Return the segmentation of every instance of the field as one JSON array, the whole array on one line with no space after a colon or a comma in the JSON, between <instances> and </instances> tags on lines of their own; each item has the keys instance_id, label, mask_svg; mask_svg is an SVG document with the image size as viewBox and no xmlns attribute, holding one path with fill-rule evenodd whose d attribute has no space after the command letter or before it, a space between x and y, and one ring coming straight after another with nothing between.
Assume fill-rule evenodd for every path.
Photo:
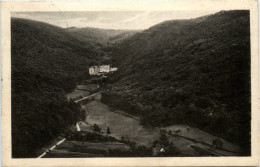
<instances>
[{"instance_id":1,"label":"field","mask_svg":"<svg viewBox=\"0 0 260 167\"><path fill-rule=\"evenodd\" d=\"M223 146L220 148L216 148L212 147L213 143L213 141L218 137L216 137L197 128L192 127L185 125L175 125L164 128L163 129L167 131L169 136L168 135L169 142L171 142L177 147L185 153L195 155L199 154L198 153L198 152L203 155L204 154L210 155L229 156L233 156L237 154L241 151L239 147L233 144L222 139L220 140L223 142ZM202 149L204 153L201 152ZM195 149L198 148L200 149Z\"/></svg>"},{"instance_id":2,"label":"field","mask_svg":"<svg viewBox=\"0 0 260 167\"><path fill-rule=\"evenodd\" d=\"M85 131L92 133L94 129L92 125L97 124L101 129L101 134L107 136L107 127L110 127L110 136L114 137L120 140L135 142L137 147L140 146L145 146L149 148L153 147L153 141L160 140L161 134L165 133L169 142L180 152L179 156L234 156L240 154L240 148L233 144L222 139L223 145L220 149L213 146L213 141L218 138L197 128L184 125L174 125L165 127L151 128L145 127L140 123L140 119L127 113L122 110L116 110L104 104L100 101L101 95L99 92L98 94L94 95L92 100L82 106L85 110L87 115L85 121L79 121L78 124L82 132ZM130 146L123 143L107 141L76 141L73 139L67 139L66 141L52 150L50 150L44 158L51 157L103 157L112 156L111 152L116 151L117 155L122 155L117 152L126 152L130 151ZM85 92L85 90L76 90L73 92Z\"/></svg>"},{"instance_id":3,"label":"field","mask_svg":"<svg viewBox=\"0 0 260 167\"><path fill-rule=\"evenodd\" d=\"M208 155L209 156L220 156L224 155L229 156L239 154L240 148L233 144L222 139L223 145L221 149L214 148L212 142L218 138L197 128L192 127L185 125L175 125L162 128L153 128L153 129L142 126L139 119L135 117L130 116L121 110L115 110L100 102L100 94L96 95L94 100L83 106L88 113L88 115L85 121L92 125L96 123L100 127L105 134L106 132L106 128L110 127L111 136L118 138L125 137L123 138L135 142L137 146L144 145L148 147L151 147L154 141L159 140L160 135L161 131L166 131L167 133L168 140L185 155L194 156ZM167 132L171 131L170 134Z\"/></svg>"},{"instance_id":4,"label":"field","mask_svg":"<svg viewBox=\"0 0 260 167\"><path fill-rule=\"evenodd\" d=\"M140 124L140 120L135 117L130 116L121 110L115 110L100 102L100 94L95 96L95 100L90 102L84 106L85 110L89 113L85 121L92 125L96 123L102 130L106 134L106 128L110 126L111 136L121 139L119 138L124 137L124 139L136 142L136 145L144 145L151 148L153 142L159 139L161 131L166 131L167 133L168 140L185 155L194 156L200 156L204 155L211 156L233 156L240 153L240 148L237 146L223 139L220 140L224 143L223 144L222 148L214 148L212 143L217 137L203 131L197 128L192 127L185 125L175 125L162 128L153 128L153 129L145 127ZM171 131L170 134L167 132Z\"/></svg>"},{"instance_id":5,"label":"field","mask_svg":"<svg viewBox=\"0 0 260 167\"><path fill-rule=\"evenodd\" d=\"M109 127L111 132L111 136L115 137L119 139L124 136L124 139L136 142L137 145L141 145L150 146L159 136L159 131L152 129L145 128L141 125L139 120L134 119L125 115L119 114L120 113L111 112L113 109L104 104L100 102L100 95L99 93L96 97L95 95L95 100L91 102L84 106L85 110L89 113L85 121L92 125L96 123L102 130L105 134L106 132L107 127ZM120 111L121 113L124 111Z\"/></svg>"},{"instance_id":6,"label":"field","mask_svg":"<svg viewBox=\"0 0 260 167\"><path fill-rule=\"evenodd\" d=\"M103 157L107 155L108 155L110 150L115 150L128 151L130 148L126 145L122 143L114 142L104 142L100 143L86 142L70 141L66 141L60 145L55 149L50 151L44 158L65 157Z\"/></svg>"},{"instance_id":7,"label":"field","mask_svg":"<svg viewBox=\"0 0 260 167\"><path fill-rule=\"evenodd\" d=\"M212 141L217 138L216 137L197 128L193 128L185 125L173 125L175 126L171 126L164 128L169 131L169 130L174 131L181 130L181 132L177 134L180 136L181 136L194 139L195 140L199 142L201 142L205 143L209 145L212 145ZM237 146L231 143L224 140L223 141L223 148L224 148L231 151L235 152L239 152L240 148Z\"/></svg>"},{"instance_id":8,"label":"field","mask_svg":"<svg viewBox=\"0 0 260 167\"><path fill-rule=\"evenodd\" d=\"M89 85L78 85L76 89L73 92L66 94L66 97L69 99L76 100L80 98L86 97L86 96L90 95L90 93L97 90L98 89L97 85L98 86L97 84L93 84Z\"/></svg>"}]
</instances>

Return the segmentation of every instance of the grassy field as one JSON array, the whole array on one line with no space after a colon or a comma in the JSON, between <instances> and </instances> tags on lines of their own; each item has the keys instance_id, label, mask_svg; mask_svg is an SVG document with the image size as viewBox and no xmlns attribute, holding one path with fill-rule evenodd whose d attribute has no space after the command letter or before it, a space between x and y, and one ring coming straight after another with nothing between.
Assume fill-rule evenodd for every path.
<instances>
[{"instance_id":1,"label":"grassy field","mask_svg":"<svg viewBox=\"0 0 260 167\"><path fill-rule=\"evenodd\" d=\"M110 150L116 150L125 151L129 151L130 149L130 147L122 143L116 142L90 142L67 141L66 141L53 150L49 151L44 157L45 158L55 158L78 157L104 157L108 155Z\"/></svg>"},{"instance_id":2,"label":"grassy field","mask_svg":"<svg viewBox=\"0 0 260 167\"><path fill-rule=\"evenodd\" d=\"M144 145L151 148L153 142L159 139L160 135L160 130L164 130L168 133L170 130L173 135L167 135L169 142L173 143L175 147L179 149L185 154L192 156L199 156L207 154L210 156L217 155L222 155L231 156L235 155L240 151L239 147L233 144L222 139L223 143L222 149L217 149L212 147L212 141L218 137L216 137L197 128L192 127L185 125L175 125L162 128L153 128L153 129L142 126L139 119L132 118L128 116L130 114L124 114L125 112L121 110L115 110L100 102L100 94L95 96L95 100L88 103L84 107L88 113L86 120L88 123L92 125L96 123L102 130L105 134L108 126L110 127L111 135L112 136L120 139L122 136L126 139L136 142L137 145ZM174 132L179 131L178 134Z\"/></svg>"},{"instance_id":3,"label":"grassy field","mask_svg":"<svg viewBox=\"0 0 260 167\"><path fill-rule=\"evenodd\" d=\"M98 88L98 84L91 84L89 85L78 85L76 89L73 92L66 94L66 97L69 99L76 100L87 96L91 94L91 92L93 92L97 90Z\"/></svg>"},{"instance_id":4,"label":"grassy field","mask_svg":"<svg viewBox=\"0 0 260 167\"><path fill-rule=\"evenodd\" d=\"M216 137L199 129L185 125L175 125L162 128L150 128L142 126L138 118L130 115L121 110L116 110L100 102L101 94L99 93L94 96L94 99L83 106L87 114L85 121L78 121L81 131L93 132L93 125L97 124L105 136L107 132L107 127L110 127L110 136L120 139L128 140L136 143L136 146L141 146L152 147L154 141L159 140L162 132L166 134L168 141L174 145L181 153L182 156L236 156L240 149L239 147L222 139L223 145L221 149L212 147L213 140L217 138ZM109 156L111 150L117 150L126 152L130 149L129 145L117 142L96 142L67 140L66 141L49 152L44 158L50 157L54 158L57 157L105 157Z\"/></svg>"},{"instance_id":5,"label":"grassy field","mask_svg":"<svg viewBox=\"0 0 260 167\"><path fill-rule=\"evenodd\" d=\"M128 150L130 149L129 146L126 145L122 143L116 142L99 142L101 143L93 142L87 142L71 141L67 141L65 142L56 148L59 149L67 149L71 151L86 152L88 153L89 150L93 150L108 151L110 149Z\"/></svg>"},{"instance_id":6,"label":"grassy field","mask_svg":"<svg viewBox=\"0 0 260 167\"><path fill-rule=\"evenodd\" d=\"M95 142L75 141L73 140L66 140L66 141L59 145L54 149L48 151L44 158L52 158L79 157L102 157L110 155L110 152L129 152L131 148L127 145L123 143L117 142L103 142L99 141Z\"/></svg>"},{"instance_id":7,"label":"grassy field","mask_svg":"<svg viewBox=\"0 0 260 167\"><path fill-rule=\"evenodd\" d=\"M168 131L170 130L174 132L175 131L180 130L180 134L179 132L178 135L193 139L199 142L201 142L205 143L209 145L212 145L213 140L217 138L216 137L197 128L190 127L186 125L173 125L175 126L171 126L164 128ZM222 149L228 150L232 152L239 152L240 150L241 149L237 146L233 144L222 139L223 145Z\"/></svg>"},{"instance_id":8,"label":"grassy field","mask_svg":"<svg viewBox=\"0 0 260 167\"><path fill-rule=\"evenodd\" d=\"M103 157L105 156L101 154L85 153L73 152L65 150L60 150L54 149L56 150L51 151L43 157L46 158L77 158L92 157Z\"/></svg>"},{"instance_id":9,"label":"grassy field","mask_svg":"<svg viewBox=\"0 0 260 167\"><path fill-rule=\"evenodd\" d=\"M69 93L65 96L69 99L74 100L81 98L82 98L89 95L90 93L87 91L82 91L76 90L71 93Z\"/></svg>"},{"instance_id":10,"label":"grassy field","mask_svg":"<svg viewBox=\"0 0 260 167\"><path fill-rule=\"evenodd\" d=\"M83 90L91 92L97 90L98 86L98 84L90 84L88 85L78 85L76 89L79 90Z\"/></svg>"},{"instance_id":11,"label":"grassy field","mask_svg":"<svg viewBox=\"0 0 260 167\"><path fill-rule=\"evenodd\" d=\"M212 146L213 140L218 138L197 128L192 127L185 125L173 125L162 129L166 130L167 132L171 131L171 135L168 135L169 142L172 142L174 145L185 153L188 154L195 156L198 155L198 152L200 148L201 149L206 150L204 153L208 152L208 155L212 154L213 155L233 156L240 152L240 148L237 146L225 140L221 139L223 143L223 145L221 149L213 148ZM199 149L195 149L194 151L194 147L199 148ZM180 131L177 134L176 131ZM199 152L200 155L202 153L200 152Z\"/></svg>"},{"instance_id":12,"label":"grassy field","mask_svg":"<svg viewBox=\"0 0 260 167\"><path fill-rule=\"evenodd\" d=\"M141 122L137 120L121 114L113 112L111 112L112 109L106 105L100 102L100 94L98 94L95 98L95 100L91 102L84 106L85 110L89 113L85 121L91 124L95 124L95 123L101 128L104 133L106 133L107 126L108 127L110 127L111 136L115 137L120 139L123 135L124 139L127 139L136 142L137 145L140 145L151 146L153 142L159 138L159 133L160 132L155 129L151 129L145 128L139 123ZM120 111L121 113L124 111Z\"/></svg>"}]
</instances>

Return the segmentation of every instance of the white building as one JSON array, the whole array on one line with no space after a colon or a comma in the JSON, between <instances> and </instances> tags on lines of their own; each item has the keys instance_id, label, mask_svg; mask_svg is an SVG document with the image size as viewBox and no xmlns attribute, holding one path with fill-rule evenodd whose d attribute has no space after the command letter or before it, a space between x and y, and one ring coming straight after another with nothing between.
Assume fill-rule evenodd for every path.
<instances>
[{"instance_id":1,"label":"white building","mask_svg":"<svg viewBox=\"0 0 260 167\"><path fill-rule=\"evenodd\" d=\"M107 73L117 71L117 67L111 67L110 69L110 65L101 65L99 66L91 66L89 69L89 74L92 75L101 75L103 73Z\"/></svg>"},{"instance_id":2,"label":"white building","mask_svg":"<svg viewBox=\"0 0 260 167\"><path fill-rule=\"evenodd\" d=\"M111 67L110 69L110 73L111 72L117 71L117 67Z\"/></svg>"},{"instance_id":3,"label":"white building","mask_svg":"<svg viewBox=\"0 0 260 167\"><path fill-rule=\"evenodd\" d=\"M99 67L99 72L105 72L106 73L110 72L110 65L102 65L100 66Z\"/></svg>"},{"instance_id":4,"label":"white building","mask_svg":"<svg viewBox=\"0 0 260 167\"><path fill-rule=\"evenodd\" d=\"M91 66L89 69L89 74L92 75L97 75L99 72L99 67L97 66Z\"/></svg>"}]
</instances>

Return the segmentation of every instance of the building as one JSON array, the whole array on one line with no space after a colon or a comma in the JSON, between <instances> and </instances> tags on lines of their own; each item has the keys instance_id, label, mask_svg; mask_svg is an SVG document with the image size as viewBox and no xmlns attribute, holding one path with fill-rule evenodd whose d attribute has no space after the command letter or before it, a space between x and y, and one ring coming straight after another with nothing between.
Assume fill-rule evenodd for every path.
<instances>
[{"instance_id":1,"label":"building","mask_svg":"<svg viewBox=\"0 0 260 167\"><path fill-rule=\"evenodd\" d=\"M153 156L155 156L159 154L165 153L165 149L164 146L162 146L158 144L156 144L152 149Z\"/></svg>"},{"instance_id":2,"label":"building","mask_svg":"<svg viewBox=\"0 0 260 167\"><path fill-rule=\"evenodd\" d=\"M110 69L110 73L111 72L117 71L117 67L111 67Z\"/></svg>"},{"instance_id":3,"label":"building","mask_svg":"<svg viewBox=\"0 0 260 167\"><path fill-rule=\"evenodd\" d=\"M92 75L97 75L99 72L99 67L97 66L91 66L89 69L89 74Z\"/></svg>"},{"instance_id":4,"label":"building","mask_svg":"<svg viewBox=\"0 0 260 167\"><path fill-rule=\"evenodd\" d=\"M99 72L104 73L106 73L110 72L110 65L102 65L100 66L99 67Z\"/></svg>"},{"instance_id":5,"label":"building","mask_svg":"<svg viewBox=\"0 0 260 167\"><path fill-rule=\"evenodd\" d=\"M102 65L98 66L91 66L89 69L89 74L92 75L100 75L104 73L107 73L117 71L117 67L110 67L110 65Z\"/></svg>"}]
</instances>

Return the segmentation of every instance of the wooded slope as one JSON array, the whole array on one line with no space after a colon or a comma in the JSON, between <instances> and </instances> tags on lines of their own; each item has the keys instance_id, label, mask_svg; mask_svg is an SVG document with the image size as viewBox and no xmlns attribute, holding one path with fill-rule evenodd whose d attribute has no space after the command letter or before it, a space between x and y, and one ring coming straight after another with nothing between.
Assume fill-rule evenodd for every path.
<instances>
[{"instance_id":1,"label":"wooded slope","mask_svg":"<svg viewBox=\"0 0 260 167\"><path fill-rule=\"evenodd\" d=\"M84 117L84 112L80 112L80 107L73 102L68 102L65 96L65 92L69 92L75 88L77 82L81 81L88 76L88 68L90 63L97 60L98 50L90 44L84 43L73 37L63 29L45 23L23 19L12 18L11 23L11 54L12 86L12 153L13 157L33 157L35 151L56 137L68 127L79 119Z\"/></svg>"},{"instance_id":2,"label":"wooded slope","mask_svg":"<svg viewBox=\"0 0 260 167\"><path fill-rule=\"evenodd\" d=\"M143 123L155 126L160 126L176 124L189 124L200 128L240 145L247 149L247 154L249 154L250 142L250 118L251 114L250 105L250 26L249 11L223 11L215 14L194 19L186 20L177 20L167 21L152 27L127 39L117 46L112 52L113 60L119 68L118 72L111 76L109 81L108 88L103 94L103 102L127 110L131 113L141 115L143 119Z\"/></svg>"}]
</instances>

